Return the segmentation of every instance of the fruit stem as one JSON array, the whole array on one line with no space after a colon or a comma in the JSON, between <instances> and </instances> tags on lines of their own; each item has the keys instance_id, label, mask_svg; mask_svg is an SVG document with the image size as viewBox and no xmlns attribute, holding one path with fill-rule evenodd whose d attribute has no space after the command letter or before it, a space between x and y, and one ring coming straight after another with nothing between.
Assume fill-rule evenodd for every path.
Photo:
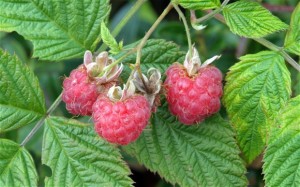
<instances>
[{"instance_id":1,"label":"fruit stem","mask_svg":"<svg viewBox=\"0 0 300 187\"><path fill-rule=\"evenodd\" d=\"M300 66L291 56L284 51L282 47L279 47L276 45L263 38L250 38L252 39L266 47L274 51L276 51L280 53L288 63L298 71L300 72ZM216 19L225 24L226 24L224 17L220 14L216 14L215 16L214 14L215 19Z\"/></svg>"},{"instance_id":2,"label":"fruit stem","mask_svg":"<svg viewBox=\"0 0 300 187\"><path fill-rule=\"evenodd\" d=\"M138 71L139 76L143 82L146 89L147 89L147 84L146 86L145 81L142 75L142 73L140 69L140 64L142 52L142 49L146 42L149 38L150 36L154 31L158 25L164 18L169 12L173 7L173 5L174 4L170 3L169 4L164 10L162 13L157 19L151 27L144 36L139 44L136 49L137 53L135 67L136 68L132 71L130 76L126 84L126 85L130 84L128 82L129 82L133 75L136 70Z\"/></svg>"},{"instance_id":3,"label":"fruit stem","mask_svg":"<svg viewBox=\"0 0 300 187\"><path fill-rule=\"evenodd\" d=\"M47 111L45 115L39 120L35 126L22 142L20 145L21 147L25 146L25 145L34 135L38 130L44 123L44 122L50 115L58 106L60 103L62 99L62 95L61 93L58 97L50 107Z\"/></svg>"},{"instance_id":4,"label":"fruit stem","mask_svg":"<svg viewBox=\"0 0 300 187\"><path fill-rule=\"evenodd\" d=\"M118 59L114 61L114 62L107 66L103 69L103 72L109 71L117 64L121 62L127 57L132 54L137 50L135 48L129 51Z\"/></svg>"},{"instance_id":5,"label":"fruit stem","mask_svg":"<svg viewBox=\"0 0 300 187\"><path fill-rule=\"evenodd\" d=\"M187 23L186 17L185 16L178 6L179 5L174 4L173 5L179 16L182 20L185 28L187 39L188 40L189 52L190 57L192 57L193 51L191 40L191 36L188 24Z\"/></svg>"},{"instance_id":6,"label":"fruit stem","mask_svg":"<svg viewBox=\"0 0 300 187\"><path fill-rule=\"evenodd\" d=\"M195 11L191 11L191 22L194 24L203 22L212 18L217 14L222 11L225 6L227 5L230 0L224 0L220 7L214 10L202 17L197 19L195 15Z\"/></svg>"},{"instance_id":7,"label":"fruit stem","mask_svg":"<svg viewBox=\"0 0 300 187\"><path fill-rule=\"evenodd\" d=\"M137 11L147 0L137 0L135 3L126 14L122 19L116 26L113 30L112 33L113 36L116 37L131 18ZM100 52L106 50L107 46L104 42L99 48L97 51L98 52Z\"/></svg>"}]
</instances>

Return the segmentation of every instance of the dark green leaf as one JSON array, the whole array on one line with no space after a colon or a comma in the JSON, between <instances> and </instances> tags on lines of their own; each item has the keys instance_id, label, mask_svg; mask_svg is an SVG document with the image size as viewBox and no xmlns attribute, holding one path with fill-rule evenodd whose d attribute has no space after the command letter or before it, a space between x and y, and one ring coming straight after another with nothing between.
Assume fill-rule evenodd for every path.
<instances>
[{"instance_id":1,"label":"dark green leaf","mask_svg":"<svg viewBox=\"0 0 300 187\"><path fill-rule=\"evenodd\" d=\"M181 186L246 186L247 182L244 175L246 171L239 154L239 150L234 139L234 133L230 125L217 114L199 125L189 126L184 125L177 122L176 118L170 114L166 103L164 103L152 117L151 121L152 125L149 125L144 131L140 138L135 142L125 147L126 151L137 158L139 162L143 164L153 172L157 172L168 181L173 184L177 183Z\"/></svg>"},{"instance_id":2,"label":"dark green leaf","mask_svg":"<svg viewBox=\"0 0 300 187\"><path fill-rule=\"evenodd\" d=\"M46 112L44 100L44 96L40 88L39 83L37 79L34 75L32 71L18 60L15 56L12 56L7 53L0 50L0 133L3 132L15 129L28 124L37 120L42 117L45 112Z\"/></svg>"},{"instance_id":3,"label":"dark green leaf","mask_svg":"<svg viewBox=\"0 0 300 187\"><path fill-rule=\"evenodd\" d=\"M57 117L51 117L46 120L46 124L44 134L42 158L42 162L50 167L52 170L53 175L45 181L46 186L130 186L134 182L127 176L131 173L129 169L122 160L118 149L100 138L94 131L93 127L86 125L74 120Z\"/></svg>"},{"instance_id":4,"label":"dark green leaf","mask_svg":"<svg viewBox=\"0 0 300 187\"><path fill-rule=\"evenodd\" d=\"M20 145L12 141L4 139L0 139L0 185L1 187L24 186L28 186L33 187L37 186L38 177L37 174L32 157L24 147L20 147Z\"/></svg>"},{"instance_id":5,"label":"dark green leaf","mask_svg":"<svg viewBox=\"0 0 300 187\"><path fill-rule=\"evenodd\" d=\"M43 59L52 61L79 57L83 54L85 50L94 50L100 39L100 25L108 16L110 9L109 0L103 0L94 1L86 0L75 1L69 0L63 0L59 1L55 0L25 0L21 1L13 0L0 0L0 5L1 9L0 14L0 30L9 32L16 31L34 44L34 56Z\"/></svg>"}]
</instances>

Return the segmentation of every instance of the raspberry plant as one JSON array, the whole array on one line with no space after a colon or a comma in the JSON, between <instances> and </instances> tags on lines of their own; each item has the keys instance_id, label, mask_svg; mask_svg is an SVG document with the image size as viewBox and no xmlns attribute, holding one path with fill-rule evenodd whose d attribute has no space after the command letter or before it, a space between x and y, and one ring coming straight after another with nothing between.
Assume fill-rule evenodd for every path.
<instances>
[{"instance_id":1,"label":"raspberry plant","mask_svg":"<svg viewBox=\"0 0 300 187\"><path fill-rule=\"evenodd\" d=\"M111 8L109 0L86 1L82 0L50 0L30 1L0 0L0 31L9 32L15 31L33 44L32 60L25 60L5 50L0 49L0 186L133 186L134 182L130 177L130 168L121 155L129 154L149 170L158 174L172 185L187 186L248 186L246 167L262 155L263 159L263 171L265 186L300 186L300 128L299 64L295 60L299 59L300 51L300 2L296 5L291 15L289 25L274 15L259 2L246 0L232 2L216 0L172 0L140 40L132 43L127 43L117 38L130 19L147 1L137 0L123 18L113 29L109 28L109 19ZM227 25L232 34L257 42L268 49L243 55L222 74L213 61L224 61L222 56L215 56L202 63L197 52L199 48L190 33L200 33L215 26L207 25L207 20L218 20L220 25ZM58 61L74 61L81 59L80 66L62 81L63 92L51 104L46 100L48 84L43 91L38 80L33 71L37 61L47 61L46 67L54 64L54 72L59 69ZM149 39L172 9L178 13L185 29L187 49L165 39ZM42 148L38 150L42 161L37 161L28 143L38 136L40 127L43 127ZM17 141L13 134L29 126L31 130L22 141ZM282 34L282 48L264 38ZM65 103L67 110L76 116L65 115L58 109L62 99ZM50 170L44 181L40 181L41 169L42 165ZM93 115L83 119L77 115ZM225 79L223 89L221 78ZM222 103L223 109L219 112Z\"/></svg>"}]
</instances>

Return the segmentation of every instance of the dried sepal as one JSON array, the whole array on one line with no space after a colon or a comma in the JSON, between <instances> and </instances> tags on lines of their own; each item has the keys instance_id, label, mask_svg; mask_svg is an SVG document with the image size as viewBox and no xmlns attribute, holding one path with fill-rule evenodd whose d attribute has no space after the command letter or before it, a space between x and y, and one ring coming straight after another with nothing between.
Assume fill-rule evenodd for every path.
<instances>
[{"instance_id":1,"label":"dried sepal","mask_svg":"<svg viewBox=\"0 0 300 187\"><path fill-rule=\"evenodd\" d=\"M212 57L213 58L207 59L202 65L198 52L194 46L193 49L192 54L190 54L190 52L187 53L183 64L187 71L190 77L196 74L200 69L205 67L221 57L221 55L217 55Z\"/></svg>"},{"instance_id":2,"label":"dried sepal","mask_svg":"<svg viewBox=\"0 0 300 187\"><path fill-rule=\"evenodd\" d=\"M100 54L96 56L95 61L93 61L93 56L91 52L90 51L86 51L84 57L84 66L86 67L89 77L97 82L97 84L104 84L108 82L115 81L117 80L123 69L123 64L119 65L117 64L110 68L106 68L109 66L113 63L114 63L115 59L111 57L109 57L108 53L105 51L101 52Z\"/></svg>"},{"instance_id":3,"label":"dried sepal","mask_svg":"<svg viewBox=\"0 0 300 187\"><path fill-rule=\"evenodd\" d=\"M139 91L143 93L144 97L145 96L149 103L152 108L153 111L156 111L156 107L160 104L160 100L159 95L161 88L162 81L161 80L161 74L159 70L154 68L150 68L147 73L147 76L143 74L142 75L143 79L141 79L141 77L138 72L135 72L134 74L134 78L133 80L136 87Z\"/></svg>"},{"instance_id":4,"label":"dried sepal","mask_svg":"<svg viewBox=\"0 0 300 187\"><path fill-rule=\"evenodd\" d=\"M136 90L134 83L131 81L129 81L128 85L124 85L123 89L119 86L112 86L109 90L107 94L111 101L117 102L115 101L125 100L125 99L130 97L135 94L135 88Z\"/></svg>"}]
</instances>

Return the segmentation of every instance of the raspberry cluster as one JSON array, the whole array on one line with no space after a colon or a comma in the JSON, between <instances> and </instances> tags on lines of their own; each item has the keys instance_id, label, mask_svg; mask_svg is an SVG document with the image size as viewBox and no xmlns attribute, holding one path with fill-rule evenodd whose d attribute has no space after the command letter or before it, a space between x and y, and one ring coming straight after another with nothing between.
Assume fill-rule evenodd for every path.
<instances>
[{"instance_id":1,"label":"raspberry cluster","mask_svg":"<svg viewBox=\"0 0 300 187\"><path fill-rule=\"evenodd\" d=\"M160 72L154 68L149 69L147 75L135 72L132 77L122 89L118 84L118 78L122 71L123 65L119 66L115 63L113 58L109 57L107 52L100 53L93 62L93 57L90 51L86 51L84 58L84 64L71 72L70 76L65 79L63 83L63 87L62 100L66 103L66 107L69 112L75 115L87 115L92 116L95 124L95 130L98 134L109 142L121 145L126 145L136 140L140 135L148 123L152 112L155 112L160 103L161 84L162 84ZM222 74L215 66L208 65L220 56L216 56L208 60L201 65L200 59L195 48L192 55L187 54L184 64L175 63L166 70L166 79L164 83L164 87L166 92L166 98L169 104L169 108L172 114L178 117L179 121L184 124L189 125L202 122L206 118L217 112L220 108L220 98L222 95Z\"/></svg>"}]
</instances>

